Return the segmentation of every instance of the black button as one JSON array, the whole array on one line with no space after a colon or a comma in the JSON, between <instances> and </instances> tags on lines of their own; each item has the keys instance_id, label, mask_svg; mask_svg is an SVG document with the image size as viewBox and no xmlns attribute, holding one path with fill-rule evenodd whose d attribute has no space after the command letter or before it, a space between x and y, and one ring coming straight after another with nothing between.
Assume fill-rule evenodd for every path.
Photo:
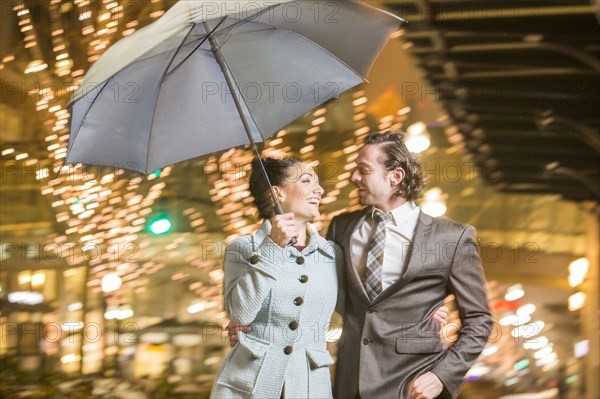
<instances>
[{"instance_id":1,"label":"black button","mask_svg":"<svg viewBox=\"0 0 600 399\"><path fill-rule=\"evenodd\" d=\"M249 259L251 260L249 260L251 264L255 265L256 264L260 261L260 259L259 255L254 255Z\"/></svg>"},{"instance_id":2,"label":"black button","mask_svg":"<svg viewBox=\"0 0 600 399\"><path fill-rule=\"evenodd\" d=\"M301 297L297 297L296 299L295 297L294 304L297 306L299 306L303 304L303 298Z\"/></svg>"},{"instance_id":3,"label":"black button","mask_svg":"<svg viewBox=\"0 0 600 399\"><path fill-rule=\"evenodd\" d=\"M293 347L291 346L287 346L284 348L284 352L286 355L290 355L293 351Z\"/></svg>"},{"instance_id":4,"label":"black button","mask_svg":"<svg viewBox=\"0 0 600 399\"><path fill-rule=\"evenodd\" d=\"M368 313L371 314L375 312L374 308L373 307L369 307L367 310Z\"/></svg>"},{"instance_id":5,"label":"black button","mask_svg":"<svg viewBox=\"0 0 600 399\"><path fill-rule=\"evenodd\" d=\"M300 282L303 283L303 284L308 282L309 278L307 275L302 275L299 279Z\"/></svg>"},{"instance_id":6,"label":"black button","mask_svg":"<svg viewBox=\"0 0 600 399\"><path fill-rule=\"evenodd\" d=\"M289 323L289 326L290 330L295 331L298 327L299 325L297 321L293 321Z\"/></svg>"},{"instance_id":7,"label":"black button","mask_svg":"<svg viewBox=\"0 0 600 399\"><path fill-rule=\"evenodd\" d=\"M370 342L370 340L366 338L362 340L363 345L368 345Z\"/></svg>"},{"instance_id":8,"label":"black button","mask_svg":"<svg viewBox=\"0 0 600 399\"><path fill-rule=\"evenodd\" d=\"M303 265L305 263L305 259L303 257L299 257L296 259L296 263L299 265Z\"/></svg>"}]
</instances>

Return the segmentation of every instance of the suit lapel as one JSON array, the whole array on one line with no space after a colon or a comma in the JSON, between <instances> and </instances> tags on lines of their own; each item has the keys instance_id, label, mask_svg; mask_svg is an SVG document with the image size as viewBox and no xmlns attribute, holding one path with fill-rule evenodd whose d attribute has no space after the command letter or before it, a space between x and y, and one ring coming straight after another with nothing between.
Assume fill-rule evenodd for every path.
<instances>
[{"instance_id":1,"label":"suit lapel","mask_svg":"<svg viewBox=\"0 0 600 399\"><path fill-rule=\"evenodd\" d=\"M399 290L411 281L421 269L424 261L421 251L425 248L425 244L430 238L433 222L432 217L420 211L418 220L412 240L407 253L403 267L403 273L400 279L383 291L373 302L373 304L380 302Z\"/></svg>"},{"instance_id":2,"label":"suit lapel","mask_svg":"<svg viewBox=\"0 0 600 399\"><path fill-rule=\"evenodd\" d=\"M366 304L370 303L370 300L364 286L358 273L352 262L351 255L352 255L351 246L351 239L353 234L364 221L368 214L370 208L368 207L360 212L355 219L348 224L340 237L343 237L342 245L346 260L346 275L354 287L356 291L360 293L361 298Z\"/></svg>"}]
</instances>

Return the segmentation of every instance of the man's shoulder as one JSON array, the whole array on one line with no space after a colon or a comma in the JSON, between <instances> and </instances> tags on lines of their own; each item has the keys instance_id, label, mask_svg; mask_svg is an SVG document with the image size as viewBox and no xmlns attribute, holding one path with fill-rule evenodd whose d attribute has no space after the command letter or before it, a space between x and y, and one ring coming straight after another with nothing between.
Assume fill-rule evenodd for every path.
<instances>
[{"instance_id":1,"label":"man's shoulder","mask_svg":"<svg viewBox=\"0 0 600 399\"><path fill-rule=\"evenodd\" d=\"M327 236L328 239L339 242L341 240L341 236L348 228L350 226L359 220L362 215L363 215L367 208L363 208L356 211L339 213L340 214L333 217L329 225Z\"/></svg>"},{"instance_id":2,"label":"man's shoulder","mask_svg":"<svg viewBox=\"0 0 600 399\"><path fill-rule=\"evenodd\" d=\"M437 231L442 232L453 234L457 234L461 235L465 230L473 227L466 223L459 222L445 216L441 216L437 217L431 217Z\"/></svg>"}]
</instances>

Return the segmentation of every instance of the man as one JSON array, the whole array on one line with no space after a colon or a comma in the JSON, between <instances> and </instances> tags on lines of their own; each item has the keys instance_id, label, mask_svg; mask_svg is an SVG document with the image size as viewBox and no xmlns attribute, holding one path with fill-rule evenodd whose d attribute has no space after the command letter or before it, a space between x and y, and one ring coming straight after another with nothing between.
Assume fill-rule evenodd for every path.
<instances>
[{"instance_id":1,"label":"man","mask_svg":"<svg viewBox=\"0 0 600 399\"><path fill-rule=\"evenodd\" d=\"M414 204L424 185L421 167L407 149L399 133L385 133L368 136L357 160L357 167L350 180L358 187L362 210L337 216L331 222L327 237L342 246L346 258L344 328L340 339L334 390L334 396L339 399L372 398L416 398L457 397L464 376L480 354L487 340L492 323L487 302L485 280L473 227L455 222L447 218L433 218L425 214ZM458 339L450 349L444 349L430 316L440 307L448 294L454 295L462 324Z\"/></svg>"}]
</instances>

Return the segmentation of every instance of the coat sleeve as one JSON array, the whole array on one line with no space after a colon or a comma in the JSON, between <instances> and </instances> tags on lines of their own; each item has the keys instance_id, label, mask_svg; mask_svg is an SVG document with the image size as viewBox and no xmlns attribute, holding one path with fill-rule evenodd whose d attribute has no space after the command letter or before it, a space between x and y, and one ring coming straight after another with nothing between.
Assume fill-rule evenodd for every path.
<instances>
[{"instance_id":1,"label":"coat sleeve","mask_svg":"<svg viewBox=\"0 0 600 399\"><path fill-rule=\"evenodd\" d=\"M279 246L268 237L258 246L256 252L252 252L252 244L249 237L240 237L227 247L224 259L224 292L225 308L230 319L239 325L248 325L254 321L264 302L269 296L272 288L285 267L286 259L286 249Z\"/></svg>"},{"instance_id":2,"label":"coat sleeve","mask_svg":"<svg viewBox=\"0 0 600 399\"><path fill-rule=\"evenodd\" d=\"M454 294L462 325L457 341L446 353L444 357L431 371L438 376L451 396L456 399L462 385L464 376L477 359L484 347L490 334L492 326L492 321L488 305L487 296L486 282L476 239L475 229L471 226L467 226L463 231L456 248L449 276L448 287L449 291Z\"/></svg>"}]
</instances>

